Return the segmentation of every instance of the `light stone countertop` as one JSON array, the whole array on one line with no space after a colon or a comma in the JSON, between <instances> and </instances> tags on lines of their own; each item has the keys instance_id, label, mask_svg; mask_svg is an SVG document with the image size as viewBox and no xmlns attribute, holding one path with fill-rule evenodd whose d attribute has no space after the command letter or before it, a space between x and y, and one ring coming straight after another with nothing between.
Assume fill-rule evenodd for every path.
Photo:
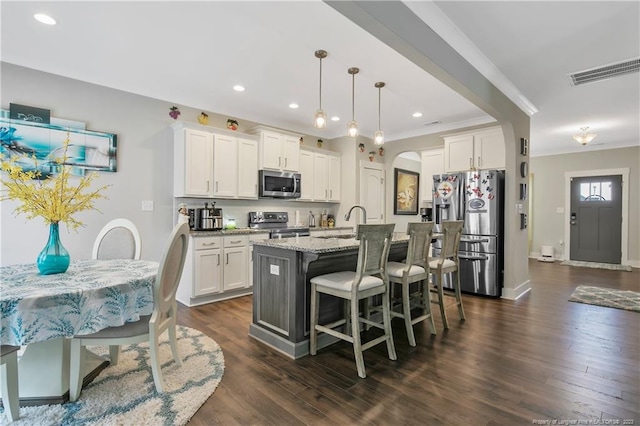
<instances>
[{"instance_id":1,"label":"light stone countertop","mask_svg":"<svg viewBox=\"0 0 640 426\"><path fill-rule=\"evenodd\" d=\"M240 228L239 228L231 230L226 229L215 231L198 231L190 230L190 236L195 237L204 237L219 236L234 235L257 234L268 234L270 231L267 229Z\"/></svg>"},{"instance_id":2,"label":"light stone countertop","mask_svg":"<svg viewBox=\"0 0 640 426\"><path fill-rule=\"evenodd\" d=\"M349 238L321 238L313 237L304 237L280 239L261 240L253 242L254 246L260 246L277 248L303 252L316 253L326 253L344 251L352 249L358 249L360 242L353 237ZM392 245L395 244L408 242L409 236L404 233L393 233Z\"/></svg>"}]
</instances>

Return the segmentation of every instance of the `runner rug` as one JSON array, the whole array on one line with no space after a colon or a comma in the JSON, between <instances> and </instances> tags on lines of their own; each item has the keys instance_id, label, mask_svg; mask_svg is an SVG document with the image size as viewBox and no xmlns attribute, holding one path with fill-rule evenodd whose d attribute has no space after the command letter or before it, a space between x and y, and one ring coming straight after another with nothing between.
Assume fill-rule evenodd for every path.
<instances>
[{"instance_id":1,"label":"runner rug","mask_svg":"<svg viewBox=\"0 0 640 426\"><path fill-rule=\"evenodd\" d=\"M562 265L584 267L602 269L613 270L626 271L631 272L633 268L629 265L614 264L604 263L590 262L582 261L566 260L561 263Z\"/></svg>"},{"instance_id":2,"label":"runner rug","mask_svg":"<svg viewBox=\"0 0 640 426\"><path fill-rule=\"evenodd\" d=\"M204 402L212 395L222 378L224 370L224 360L222 350L216 342L199 331L188 327L177 326L178 350L184 364L179 368L173 361L166 331L161 337L160 354L165 390L161 395L156 392L151 370L148 365L149 355L148 343L122 346L118 364L104 369L95 380L83 389L79 399L74 403L20 408L20 419L10 425L50 426L55 425L137 425L185 425ZM103 356L108 355L108 347L88 347L91 351ZM0 425L9 424L4 412L0 416Z\"/></svg>"},{"instance_id":3,"label":"runner rug","mask_svg":"<svg viewBox=\"0 0 640 426\"><path fill-rule=\"evenodd\" d=\"M614 308L640 312L640 293L636 292L589 286L578 286L568 300L574 302Z\"/></svg>"}]
</instances>

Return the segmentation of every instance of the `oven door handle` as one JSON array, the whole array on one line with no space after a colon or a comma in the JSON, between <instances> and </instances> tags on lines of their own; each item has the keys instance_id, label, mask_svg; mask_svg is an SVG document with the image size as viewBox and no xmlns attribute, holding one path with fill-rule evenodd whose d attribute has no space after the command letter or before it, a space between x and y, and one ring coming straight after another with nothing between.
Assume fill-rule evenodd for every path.
<instances>
[{"instance_id":1,"label":"oven door handle","mask_svg":"<svg viewBox=\"0 0 640 426\"><path fill-rule=\"evenodd\" d=\"M463 255L459 255L457 256L461 259L470 260L488 260L488 256L480 255L482 256L471 256Z\"/></svg>"}]
</instances>

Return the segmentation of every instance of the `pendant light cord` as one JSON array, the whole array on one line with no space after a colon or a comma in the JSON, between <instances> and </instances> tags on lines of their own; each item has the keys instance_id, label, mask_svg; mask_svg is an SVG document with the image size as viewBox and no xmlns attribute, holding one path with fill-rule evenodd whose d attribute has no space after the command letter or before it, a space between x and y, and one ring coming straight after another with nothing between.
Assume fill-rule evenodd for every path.
<instances>
[{"instance_id":1,"label":"pendant light cord","mask_svg":"<svg viewBox=\"0 0 640 426\"><path fill-rule=\"evenodd\" d=\"M352 76L352 121L355 121L355 113L354 115L355 107L355 73L353 73Z\"/></svg>"},{"instance_id":2,"label":"pendant light cord","mask_svg":"<svg viewBox=\"0 0 640 426\"><path fill-rule=\"evenodd\" d=\"M379 100L378 117L378 130L382 129L381 128L381 118L380 120L381 114L380 115L381 105L381 87L379 87Z\"/></svg>"},{"instance_id":3,"label":"pendant light cord","mask_svg":"<svg viewBox=\"0 0 640 426\"><path fill-rule=\"evenodd\" d=\"M322 58L320 58L320 73L319 92L319 109L322 109Z\"/></svg>"}]
</instances>

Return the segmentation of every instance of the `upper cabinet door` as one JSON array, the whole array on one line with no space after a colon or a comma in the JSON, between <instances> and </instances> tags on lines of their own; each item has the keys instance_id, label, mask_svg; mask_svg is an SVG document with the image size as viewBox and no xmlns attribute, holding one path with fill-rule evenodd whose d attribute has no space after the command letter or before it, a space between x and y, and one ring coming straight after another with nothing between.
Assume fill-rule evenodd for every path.
<instances>
[{"instance_id":1,"label":"upper cabinet door","mask_svg":"<svg viewBox=\"0 0 640 426\"><path fill-rule=\"evenodd\" d=\"M261 167L265 169L281 170L284 163L282 156L282 135L271 132L262 132L261 143L262 141L261 154L261 158L262 162Z\"/></svg>"},{"instance_id":2,"label":"upper cabinet door","mask_svg":"<svg viewBox=\"0 0 640 426\"><path fill-rule=\"evenodd\" d=\"M287 135L283 135L282 154L283 161L282 168L283 171L297 172L300 170L299 161L300 145L299 138L297 137Z\"/></svg>"},{"instance_id":3,"label":"upper cabinet door","mask_svg":"<svg viewBox=\"0 0 640 426\"><path fill-rule=\"evenodd\" d=\"M328 156L328 181L329 201L335 202L339 202L341 198L341 157L333 156Z\"/></svg>"},{"instance_id":4,"label":"upper cabinet door","mask_svg":"<svg viewBox=\"0 0 640 426\"><path fill-rule=\"evenodd\" d=\"M505 169L505 145L502 131L498 129L498 130L479 134L475 136L474 149L476 164L477 169Z\"/></svg>"},{"instance_id":5,"label":"upper cabinet door","mask_svg":"<svg viewBox=\"0 0 640 426\"><path fill-rule=\"evenodd\" d=\"M300 158L299 162L301 178L301 196L299 200L309 201L313 199L315 183L314 168L314 153L306 150L300 150Z\"/></svg>"},{"instance_id":6,"label":"upper cabinet door","mask_svg":"<svg viewBox=\"0 0 640 426\"><path fill-rule=\"evenodd\" d=\"M209 197L213 196L213 187L212 183L213 175L213 134L201 131L190 129L184 129L184 161L183 165L184 181L184 196Z\"/></svg>"},{"instance_id":7,"label":"upper cabinet door","mask_svg":"<svg viewBox=\"0 0 640 426\"><path fill-rule=\"evenodd\" d=\"M323 154L316 153L314 157L314 194L313 199L316 201L323 201L328 200L328 173L327 156ZM301 183L304 185L304 182Z\"/></svg>"},{"instance_id":8,"label":"upper cabinet door","mask_svg":"<svg viewBox=\"0 0 640 426\"><path fill-rule=\"evenodd\" d=\"M238 190L237 194L239 198L258 199L258 146L257 141L240 139L238 143Z\"/></svg>"},{"instance_id":9,"label":"upper cabinet door","mask_svg":"<svg viewBox=\"0 0 640 426\"><path fill-rule=\"evenodd\" d=\"M235 197L237 193L238 153L238 142L237 138L221 135L215 135L214 148L214 196L219 197L230 198Z\"/></svg>"},{"instance_id":10,"label":"upper cabinet door","mask_svg":"<svg viewBox=\"0 0 640 426\"><path fill-rule=\"evenodd\" d=\"M474 139L472 134L464 135L448 137L445 138L445 171L448 172L462 171L471 169L473 166L474 150Z\"/></svg>"},{"instance_id":11,"label":"upper cabinet door","mask_svg":"<svg viewBox=\"0 0 640 426\"><path fill-rule=\"evenodd\" d=\"M444 137L445 145L445 172L450 172L465 171L479 169L505 169L505 147L503 134L501 128L497 127L479 129L474 132L448 136Z\"/></svg>"},{"instance_id":12,"label":"upper cabinet door","mask_svg":"<svg viewBox=\"0 0 640 426\"><path fill-rule=\"evenodd\" d=\"M433 175L439 175L444 173L444 149L430 149L421 153L421 158L422 162L421 167L421 189L422 187L421 201L432 201L433 191Z\"/></svg>"}]
</instances>

